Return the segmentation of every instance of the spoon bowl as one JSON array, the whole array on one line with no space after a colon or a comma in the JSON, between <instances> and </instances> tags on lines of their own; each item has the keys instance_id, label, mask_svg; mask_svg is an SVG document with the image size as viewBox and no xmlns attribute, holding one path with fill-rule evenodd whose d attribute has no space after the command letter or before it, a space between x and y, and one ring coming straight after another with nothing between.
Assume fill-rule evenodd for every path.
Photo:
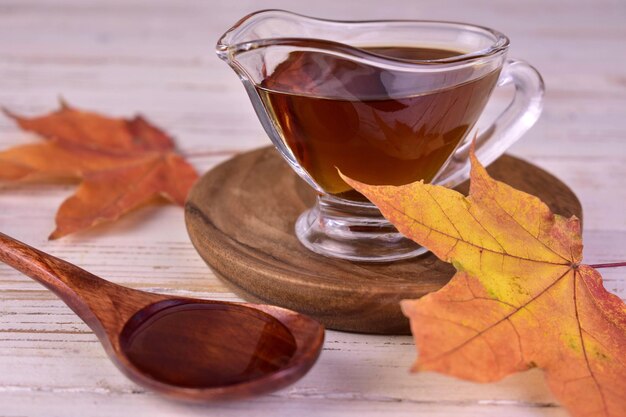
<instances>
[{"instance_id":1,"label":"spoon bowl","mask_svg":"<svg viewBox=\"0 0 626 417\"><path fill-rule=\"evenodd\" d=\"M240 398L269 392L285 387L303 376L314 364L320 353L324 337L324 327L310 317L276 306L236 303L169 296L136 290L109 282L74 265L45 253L0 233L0 260L40 282L56 294L94 331L110 358L125 375L138 384L157 392L174 398L199 402Z\"/></svg>"}]
</instances>

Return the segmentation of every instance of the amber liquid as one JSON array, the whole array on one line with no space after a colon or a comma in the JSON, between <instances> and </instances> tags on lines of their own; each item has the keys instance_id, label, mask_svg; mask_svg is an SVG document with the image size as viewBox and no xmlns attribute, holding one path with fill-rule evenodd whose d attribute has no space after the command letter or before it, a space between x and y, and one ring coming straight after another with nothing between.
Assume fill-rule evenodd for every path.
<instances>
[{"instance_id":1,"label":"amber liquid","mask_svg":"<svg viewBox=\"0 0 626 417\"><path fill-rule=\"evenodd\" d=\"M293 335L282 323L265 313L242 306L238 309L232 306L226 308L217 304L189 303L160 307L159 302L151 312L139 313L127 324L122 335L122 349L130 361L143 372L162 382L178 386L193 388L208 388L238 384L276 372L289 363L297 348Z\"/></svg>"},{"instance_id":2,"label":"amber liquid","mask_svg":"<svg viewBox=\"0 0 626 417\"><path fill-rule=\"evenodd\" d=\"M291 150L300 164L327 193L353 200L363 200L362 196L348 186L338 175L337 168L350 177L369 184L383 185L401 185L420 180L431 181L478 119L499 76L499 70L473 79L465 74L466 81L445 89L435 89L445 74L410 74L375 68L326 54L302 51L293 52L267 76L257 90L284 141ZM366 48L377 54L412 60L439 59L460 55L460 52L441 49L398 47ZM416 86L428 93L411 94ZM397 90L405 91L403 95L397 96Z\"/></svg>"}]
</instances>

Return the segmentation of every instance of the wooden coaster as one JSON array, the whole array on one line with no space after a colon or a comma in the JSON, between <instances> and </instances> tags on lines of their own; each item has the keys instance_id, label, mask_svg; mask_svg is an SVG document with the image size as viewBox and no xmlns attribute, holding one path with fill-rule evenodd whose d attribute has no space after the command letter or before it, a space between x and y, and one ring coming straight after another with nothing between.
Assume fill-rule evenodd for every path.
<instances>
[{"instance_id":1,"label":"wooden coaster","mask_svg":"<svg viewBox=\"0 0 626 417\"><path fill-rule=\"evenodd\" d=\"M249 301L279 305L312 316L331 329L378 334L404 334L409 332L408 320L401 314L399 300L420 297L445 285L454 273L454 268L429 253L414 259L384 264L357 263L329 258L313 253L301 245L294 233L294 223L299 215L314 204L315 192L299 178L273 148L267 147L239 155L221 164L203 176L191 190L185 210L186 224L192 242L203 259L234 292ZM574 214L581 218L581 205L573 192L555 177L527 162L505 155L487 169L493 177L539 197L555 212L567 216ZM467 193L468 183L458 186L459 191Z\"/></svg>"}]
</instances>

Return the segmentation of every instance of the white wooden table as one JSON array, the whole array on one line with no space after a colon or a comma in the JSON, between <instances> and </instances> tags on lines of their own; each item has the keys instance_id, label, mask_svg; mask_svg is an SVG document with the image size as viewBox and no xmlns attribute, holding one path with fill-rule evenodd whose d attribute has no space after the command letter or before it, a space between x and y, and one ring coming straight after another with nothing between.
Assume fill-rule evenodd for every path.
<instances>
[{"instance_id":1,"label":"white wooden table","mask_svg":"<svg viewBox=\"0 0 626 417\"><path fill-rule=\"evenodd\" d=\"M51 110L61 95L73 105L114 115L129 115L139 111L176 136L180 148L201 173L237 152L269 144L238 81L229 68L214 56L213 46L219 35L246 12L269 7L334 18L423 18L467 21L497 28L512 38L511 56L527 59L543 73L547 87L545 110L541 120L511 152L553 172L575 189L584 206L585 260L591 263L626 260L626 28L626 3L622 0L509 0L505 1L379 0L254 1L0 0L0 105L29 114ZM494 384L478 385L435 374L408 375L415 353L411 337L369 336L328 331L324 351L314 369L294 386L253 400L194 407L167 401L129 382L109 362L94 335L66 306L42 287L5 266L0 266L0 416L261 416L363 416L367 415L430 416L566 416L548 391L539 370L516 375ZM182 209L172 206L151 206L130 214L117 223L48 243L56 207L73 191L74 185L35 185L0 188L0 230L121 284L151 291L232 300L238 299L217 280L195 252L185 232ZM0 116L0 149L34 140L34 136L20 132L11 121ZM608 290L626 298L626 269L602 270Z\"/></svg>"}]
</instances>

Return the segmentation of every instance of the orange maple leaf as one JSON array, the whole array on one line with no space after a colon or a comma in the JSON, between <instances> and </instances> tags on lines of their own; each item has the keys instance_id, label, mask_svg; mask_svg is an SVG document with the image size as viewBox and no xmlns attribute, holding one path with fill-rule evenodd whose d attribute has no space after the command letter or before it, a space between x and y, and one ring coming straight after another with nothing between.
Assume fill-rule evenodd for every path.
<instances>
[{"instance_id":1,"label":"orange maple leaf","mask_svg":"<svg viewBox=\"0 0 626 417\"><path fill-rule=\"evenodd\" d=\"M63 202L56 215L56 229L49 237L53 239L108 221L116 220L122 215L157 196L162 196L176 204L183 205L189 190L197 178L197 173L181 156L175 153L172 139L163 132L139 116L129 120L109 118L95 113L79 111L61 102L61 108L52 114L31 118L23 118L4 109L5 114L14 119L22 129L36 133L45 138L46 142L20 146L0 152L0 181L31 181L69 179L83 179L75 194Z\"/></svg>"},{"instance_id":2,"label":"orange maple leaf","mask_svg":"<svg viewBox=\"0 0 626 417\"><path fill-rule=\"evenodd\" d=\"M453 264L458 271L445 287L420 299L402 301L402 310L409 319L419 354L413 370L431 370L478 382L496 381L512 373L535 367L543 369L550 388L563 405L575 416L626 417L626 305L603 287L601 275L590 266L582 265L582 243L579 220L556 215L539 199L491 178L472 153L471 186L468 198L448 188L418 182L403 186L372 186L344 177L347 182L380 208L381 212L405 235L432 251L439 259Z\"/></svg>"}]
</instances>

